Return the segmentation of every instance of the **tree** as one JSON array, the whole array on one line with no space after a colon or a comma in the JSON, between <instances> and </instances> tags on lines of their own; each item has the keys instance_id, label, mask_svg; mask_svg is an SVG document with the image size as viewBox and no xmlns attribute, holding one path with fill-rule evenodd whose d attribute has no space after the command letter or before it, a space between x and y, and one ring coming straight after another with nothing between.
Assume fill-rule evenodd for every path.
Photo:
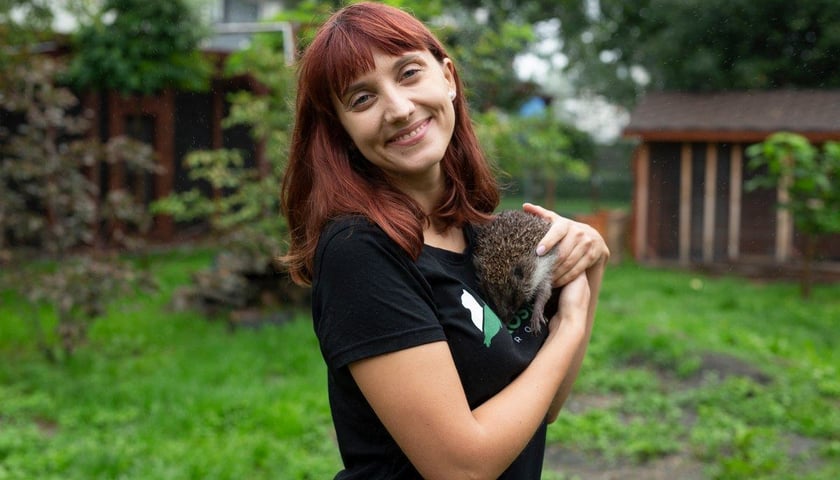
<instances>
[{"instance_id":1,"label":"tree","mask_svg":"<svg viewBox=\"0 0 840 480\"><path fill-rule=\"evenodd\" d=\"M53 16L48 0L0 0L0 72L12 71L16 66L27 59L31 50L35 48L39 42L47 40L54 36L51 27ZM0 74L0 92L11 87L5 82L9 81L9 76Z\"/></svg>"},{"instance_id":2,"label":"tree","mask_svg":"<svg viewBox=\"0 0 840 480\"><path fill-rule=\"evenodd\" d=\"M151 149L147 145L119 136L104 144L88 136L90 123L85 113L78 111L78 101L71 91L55 83L63 65L45 56L27 56L16 59L14 68L1 71L0 112L18 118L20 123L0 135L0 263L29 258L22 250L33 246L56 265L47 271L22 265L14 275L4 275L0 280L8 283L1 286L16 290L33 304L32 321L38 335L38 343L48 359L55 360L58 353L55 342L67 356L85 341L89 326L104 314L115 295L151 285L150 276L117 258L116 252L133 248L150 220L143 207L124 190L111 191L102 199L98 189L99 179L93 174L100 163L123 163L129 171L144 173L155 170ZM40 322L41 304L51 306L56 316L55 335L48 335Z\"/></svg>"},{"instance_id":3,"label":"tree","mask_svg":"<svg viewBox=\"0 0 840 480\"><path fill-rule=\"evenodd\" d=\"M183 0L105 0L99 15L89 24L80 28L74 38L75 53L65 79L77 89L115 90L125 94L154 94L167 87L191 90L207 89L212 66L197 49L199 42L206 33L194 12Z\"/></svg>"},{"instance_id":4,"label":"tree","mask_svg":"<svg viewBox=\"0 0 840 480\"><path fill-rule=\"evenodd\" d=\"M457 63L471 106L476 110L481 112L496 108L511 111L516 109L527 98L535 93L534 86L518 78L514 65L515 56L524 51L534 37L531 24L512 20L505 20L496 25L489 23L489 19L479 19L473 11L455 8L450 8L447 13L454 19L452 25L440 28L438 33Z\"/></svg>"},{"instance_id":5,"label":"tree","mask_svg":"<svg viewBox=\"0 0 840 480\"><path fill-rule=\"evenodd\" d=\"M750 146L746 151L749 158L749 167L759 173L745 186L749 189L764 188L783 188L786 192L786 199L778 206L791 212L797 230L805 235L804 267L801 279L801 291L804 299L810 295L812 281L811 266L816 255L817 240L822 235L840 232L840 142L827 142L820 151L801 135L780 131L761 143Z\"/></svg>"},{"instance_id":6,"label":"tree","mask_svg":"<svg viewBox=\"0 0 840 480\"><path fill-rule=\"evenodd\" d=\"M554 12L560 19L564 43L563 50L570 60L567 72L580 88L600 93L629 107L644 88L700 91L740 89L801 88L840 88L840 37L834 33L840 29L840 3L830 0L791 2L784 0L643 0L632 2L620 0L565 0L558 3Z\"/></svg>"},{"instance_id":7,"label":"tree","mask_svg":"<svg viewBox=\"0 0 840 480\"><path fill-rule=\"evenodd\" d=\"M581 180L589 177L590 169L585 160L593 155L594 145L590 137L564 123L555 120L548 114L531 117L507 116L495 110L476 116L477 132L485 150L492 159L496 159L497 167L505 174L523 179L526 200L532 201L532 178L543 180L544 198L541 203L548 208L553 209L556 185L559 180L566 178Z\"/></svg>"},{"instance_id":8,"label":"tree","mask_svg":"<svg viewBox=\"0 0 840 480\"><path fill-rule=\"evenodd\" d=\"M153 204L153 212L171 214L177 221L206 220L224 249L212 267L194 275L195 283L180 293L188 305L199 307L209 312L258 308L281 302L300 302L300 293L277 267L275 260L285 249L284 242L288 235L285 219L281 213L278 193L286 163L295 87L293 69L285 64L281 36L269 34L256 35L249 48L229 57L224 72L229 75L250 75L259 82L260 92L240 91L229 94L231 109L223 123L224 127L247 126L255 143L265 143L265 162L254 167L246 167L242 151L227 149L191 152L184 160L190 178L208 186L174 194Z\"/></svg>"}]
</instances>

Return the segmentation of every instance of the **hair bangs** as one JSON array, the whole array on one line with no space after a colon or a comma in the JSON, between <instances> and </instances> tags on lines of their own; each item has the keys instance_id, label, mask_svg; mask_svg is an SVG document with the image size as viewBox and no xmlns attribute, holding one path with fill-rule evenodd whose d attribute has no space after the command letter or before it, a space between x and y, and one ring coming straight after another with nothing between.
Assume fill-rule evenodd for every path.
<instances>
[{"instance_id":1,"label":"hair bangs","mask_svg":"<svg viewBox=\"0 0 840 480\"><path fill-rule=\"evenodd\" d=\"M323 28L325 35L321 36L322 41L311 45L306 53L319 60L310 63L320 71L308 77L323 79L322 83L312 90L324 101L328 102L332 95L340 95L357 79L374 68L374 53L380 52L390 55L401 55L410 51L428 50L441 62L444 57L443 48L420 21L403 11L387 8L381 8L376 4L367 4L365 9L346 9L335 16ZM324 107L330 107L325 102Z\"/></svg>"}]
</instances>

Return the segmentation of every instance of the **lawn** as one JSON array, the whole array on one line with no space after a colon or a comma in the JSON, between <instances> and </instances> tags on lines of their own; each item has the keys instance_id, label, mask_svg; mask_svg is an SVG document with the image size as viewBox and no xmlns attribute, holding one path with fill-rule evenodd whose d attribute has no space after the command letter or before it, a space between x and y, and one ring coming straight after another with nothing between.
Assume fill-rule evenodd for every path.
<instances>
[{"instance_id":1,"label":"lawn","mask_svg":"<svg viewBox=\"0 0 840 480\"><path fill-rule=\"evenodd\" d=\"M330 479L341 463L334 444L327 400L325 370L305 311L284 325L231 331L225 322L168 309L169 294L176 286L188 283L191 272L210 263L209 251L178 250L151 256L150 265L163 287L159 293L116 301L111 314L95 323L89 343L63 363L49 364L34 347L31 317L37 313L49 321L49 311L33 311L11 292L0 292L0 479ZM632 471L675 463L689 466L698 479L840 479L840 329L840 285L819 285L808 303L799 299L797 285L790 283L753 283L734 278L712 278L674 271L647 269L629 263L608 269L590 350L574 393L559 421L550 427L545 479L595 478L595 472Z\"/></svg>"}]
</instances>

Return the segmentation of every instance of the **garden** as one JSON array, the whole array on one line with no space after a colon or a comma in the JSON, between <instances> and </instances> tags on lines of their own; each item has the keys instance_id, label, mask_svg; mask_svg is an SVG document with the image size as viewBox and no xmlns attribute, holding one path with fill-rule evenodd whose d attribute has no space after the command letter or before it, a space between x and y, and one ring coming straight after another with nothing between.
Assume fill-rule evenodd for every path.
<instances>
[{"instance_id":1,"label":"garden","mask_svg":"<svg viewBox=\"0 0 840 480\"><path fill-rule=\"evenodd\" d=\"M287 310L287 322L234 327L224 318L209 318L197 312L172 310L172 290L191 283L191 273L211 264L216 250L208 248L177 248L129 260L144 265L160 285L156 292L113 298L109 312L91 327L87 342L59 364L46 359L33 340L33 316L40 318L46 332L55 322L51 309L34 310L21 296L5 289L0 299L0 479L193 478L329 479L340 465L330 419L324 366L306 309ZM707 277L684 272L645 268L626 261L607 270L592 343L578 383L558 421L550 427L544 479L638 478L739 479L832 479L840 477L840 363L836 318L840 318L840 291L836 285L816 285L810 300L803 303L795 283L754 282L735 277ZM15 274L3 269L4 280Z\"/></svg>"},{"instance_id":2,"label":"garden","mask_svg":"<svg viewBox=\"0 0 840 480\"><path fill-rule=\"evenodd\" d=\"M0 297L0 479L330 479L341 466L328 405L326 371L312 326L306 290L292 288L274 261L288 235L276 192L283 175L294 92L293 70L284 62L282 41L271 34L256 35L249 47L214 65L197 52L202 34L185 1L107 0L108 9L92 14L86 2L69 2L90 15L67 47L78 54L65 59L61 48L45 56L31 46L47 46L49 9L40 1L14 0L0 8ZM796 282L643 266L625 254L626 242L618 243L606 273L590 347L577 384L559 419L549 427L543 479L792 479L833 480L840 477L840 283L809 282L807 299ZM560 117L518 115L515 107L535 93L536 85L514 78L512 59L535 42L541 21L557 17L582 29L599 18L554 11L523 10L523 22L487 6L489 27L477 21L472 1L445 12L459 25L444 24L439 31L470 76L476 129L506 188L501 208L519 208L525 199L574 217L606 210L629 213L629 142L604 145ZM218 131L244 130L252 148L195 149L178 160L188 187L151 199L144 183L163 173L151 146L128 136L103 137L79 100L83 93L114 91L129 98L175 88L189 96L206 90L211 81L249 76L260 88L228 94ZM810 235L840 229L836 210L840 147L829 141L823 151L786 135L747 153L770 173L757 188L774 188L783 176L794 198L799 230ZM147 233L163 218L192 234L160 242ZM312 17L327 10L329 2L302 2L281 21ZM605 58L589 51L589 42L569 42L569 57ZM443 17L444 6L432 1L416 13L429 19ZM633 92L616 83L607 89L626 97ZM30 9L20 22L10 21L16 8ZM668 24L638 17L644 29ZM700 78L692 72L674 71L675 78ZM667 9L652 9L647 15L667 15ZM592 37L606 48L612 39ZM123 185L109 182L120 171ZM158 23L167 28L138 31ZM634 16L623 9L604 12Z\"/></svg>"}]
</instances>

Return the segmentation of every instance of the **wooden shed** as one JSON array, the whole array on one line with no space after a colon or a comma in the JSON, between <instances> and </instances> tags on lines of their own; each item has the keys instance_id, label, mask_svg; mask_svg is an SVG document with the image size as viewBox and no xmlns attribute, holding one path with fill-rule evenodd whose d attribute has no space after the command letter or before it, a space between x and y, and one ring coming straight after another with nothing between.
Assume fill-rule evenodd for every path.
<instances>
[{"instance_id":1,"label":"wooden shed","mask_svg":"<svg viewBox=\"0 0 840 480\"><path fill-rule=\"evenodd\" d=\"M235 147L243 152L247 167L256 167L262 172L268 169L264 159L264 144L254 141L245 127L222 128L222 120L231 107L226 97L230 92L241 90L263 92L265 88L248 75L230 78L216 75L211 80L211 88L204 92L190 92L167 89L156 95L122 95L115 91L85 94L82 104L92 113L100 140L105 141L113 136L126 135L152 145L156 156L156 162L163 171L158 175L147 174L144 178L129 177L120 163L113 166L101 165L92 173L97 179L101 189L101 199L109 191L128 189L133 192L136 200L147 205L153 201L191 188L197 183L190 179L183 164L183 158L192 151ZM149 238L168 241L175 233L176 227L172 218L165 215L157 215ZM218 65L224 61L224 55L210 53Z\"/></svg>"},{"instance_id":2,"label":"wooden shed","mask_svg":"<svg viewBox=\"0 0 840 480\"><path fill-rule=\"evenodd\" d=\"M840 90L708 92L706 93L656 92L647 94L633 111L623 134L639 141L633 160L634 186L631 248L636 259L643 263L672 263L685 266L724 266L728 269L745 270L766 267L779 271L785 266L796 267L801 256L802 240L795 230L790 213L776 206L787 194L783 189L748 191L743 186L753 174L747 167L746 148L781 130L802 134L817 145L830 140L840 140ZM819 247L819 261L830 272L840 266L840 235L823 239Z\"/></svg>"}]
</instances>

